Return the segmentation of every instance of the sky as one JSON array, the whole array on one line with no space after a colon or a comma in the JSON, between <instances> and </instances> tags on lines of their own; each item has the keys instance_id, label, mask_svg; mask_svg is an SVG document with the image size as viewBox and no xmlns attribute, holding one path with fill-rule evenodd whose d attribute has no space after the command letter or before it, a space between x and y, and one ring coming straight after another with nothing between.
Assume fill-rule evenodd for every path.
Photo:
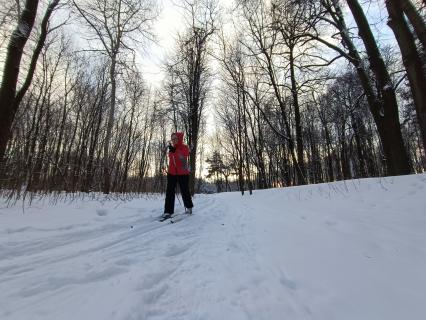
<instances>
[{"instance_id":1,"label":"sky","mask_svg":"<svg viewBox=\"0 0 426 320\"><path fill-rule=\"evenodd\" d=\"M160 12L158 18L154 24L153 32L156 36L156 42L148 42L146 50L139 50L139 63L145 79L149 85L157 88L161 86L161 83L164 77L164 73L162 68L168 56L172 52L177 34L184 29L182 10L174 4L172 0L163 0L159 2Z\"/></svg>"},{"instance_id":2,"label":"sky","mask_svg":"<svg viewBox=\"0 0 426 320\"><path fill-rule=\"evenodd\" d=\"M140 69L148 86L155 88L160 88L165 75L163 71L163 67L168 55L172 55L177 34L184 29L184 19L182 10L177 4L182 0L157 0L159 15L153 25L152 31L156 38L156 42L148 41L136 48L137 55L136 59ZM360 0L370 22L375 22L371 25L377 39L383 44L396 44L391 29L386 25L387 17L384 1L378 0L368 1L364 0ZM84 28L80 27L74 22L68 27L73 35L73 42L78 46L85 47L85 41L82 36L85 32ZM230 24L231 15L225 13L233 4L235 0L217 0L223 9L224 14L222 15L225 25ZM347 8L346 10L346 18L349 26L356 26ZM63 21L68 15L63 12L58 15L54 16L56 22ZM1 2L8 0L0 0ZM44 9L39 12L44 12Z\"/></svg>"},{"instance_id":3,"label":"sky","mask_svg":"<svg viewBox=\"0 0 426 320\"><path fill-rule=\"evenodd\" d=\"M176 4L182 0L158 0L157 3L159 10L159 15L153 26L153 32L156 36L156 42L147 42L143 47L137 48L137 61L148 85L154 87L160 87L164 76L162 69L168 55L173 52L174 45L177 34L184 28L183 16L182 11ZM367 15L370 22L373 22L372 27L376 37L383 44L396 44L391 29L386 25L387 19L387 13L385 8L384 1L380 0L366 1L368 0L360 0ZM83 42L79 33L85 30L79 30L75 32L76 25L73 23L71 27L74 34L73 38L76 43ZM220 6L226 8L230 8L234 1L232 0L218 0ZM346 8L346 15L349 27L355 25L349 12ZM67 16L64 14L60 14L58 20L62 20ZM230 20L228 16L224 15L226 25L226 19ZM0 0L2 2L7 0Z\"/></svg>"},{"instance_id":4,"label":"sky","mask_svg":"<svg viewBox=\"0 0 426 320\"><path fill-rule=\"evenodd\" d=\"M183 30L184 26L182 10L176 4L180 0L159 0L160 13L154 25L153 31L157 38L157 43L148 43L145 49L139 51L138 62L148 85L157 88L161 87L161 83L165 75L162 69L168 55L173 53L174 46L176 37L179 31ZM395 45L395 40L392 31L387 25L387 12L383 1L367 1L361 0L365 12L371 24L372 29L376 37L382 45ZM348 9L345 12L348 26L354 27L355 23ZM233 2L232 0L219 0L219 5L226 9L230 8ZM223 15L225 24L230 22L229 15Z\"/></svg>"},{"instance_id":5,"label":"sky","mask_svg":"<svg viewBox=\"0 0 426 320\"><path fill-rule=\"evenodd\" d=\"M179 4L179 0L159 0L158 4L160 8L160 12L158 18L154 24L153 31L157 38L155 44L154 42L148 43L145 50L140 50L139 61L141 69L148 84L154 87L161 87L161 83L165 75L162 68L167 58L167 56L173 54L174 47L178 33L184 30L185 25L184 20L184 14L182 9L176 4ZM234 0L218 0L219 5L224 9L229 8L232 4Z\"/></svg>"}]
</instances>

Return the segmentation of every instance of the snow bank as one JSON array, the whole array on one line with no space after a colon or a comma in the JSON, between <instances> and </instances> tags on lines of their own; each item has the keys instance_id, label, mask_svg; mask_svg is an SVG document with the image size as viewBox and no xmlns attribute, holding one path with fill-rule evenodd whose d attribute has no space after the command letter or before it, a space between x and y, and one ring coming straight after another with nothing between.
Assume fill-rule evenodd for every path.
<instances>
[{"instance_id":1,"label":"snow bank","mask_svg":"<svg viewBox=\"0 0 426 320\"><path fill-rule=\"evenodd\" d=\"M102 203L88 200L52 206L44 203L35 203L23 213L21 207L0 208L0 319L62 319L136 319L266 319L322 319L326 320L375 319L426 319L426 174L392 178L359 180L291 188L257 191L251 196L234 193L196 196L194 215L174 224L156 222L154 218L162 213L163 198L136 199L128 202L111 201ZM177 211L184 211L177 201Z\"/></svg>"}]
</instances>

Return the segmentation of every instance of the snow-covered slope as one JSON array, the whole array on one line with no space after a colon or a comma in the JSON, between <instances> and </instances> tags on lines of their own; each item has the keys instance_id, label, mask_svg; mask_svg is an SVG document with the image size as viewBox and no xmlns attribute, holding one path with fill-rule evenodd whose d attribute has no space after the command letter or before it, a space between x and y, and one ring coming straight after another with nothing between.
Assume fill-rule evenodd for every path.
<instances>
[{"instance_id":1,"label":"snow-covered slope","mask_svg":"<svg viewBox=\"0 0 426 320\"><path fill-rule=\"evenodd\" d=\"M54 205L35 203L23 213L21 206L0 209L0 319L27 320L37 319L50 320L86 319L95 320L122 319L130 320L161 319L239 320L312 319L335 320L426 319L426 174L396 178L360 180L292 188L257 191L251 196L234 193L196 196L194 215L174 224L157 222L153 219L162 213L163 198L139 199L126 202L110 202L83 201Z\"/></svg>"}]
</instances>

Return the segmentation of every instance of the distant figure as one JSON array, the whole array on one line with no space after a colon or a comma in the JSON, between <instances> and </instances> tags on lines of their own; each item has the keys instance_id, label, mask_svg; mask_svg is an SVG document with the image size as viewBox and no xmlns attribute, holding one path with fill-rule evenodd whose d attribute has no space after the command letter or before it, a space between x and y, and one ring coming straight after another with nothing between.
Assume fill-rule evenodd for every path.
<instances>
[{"instance_id":1,"label":"distant figure","mask_svg":"<svg viewBox=\"0 0 426 320\"><path fill-rule=\"evenodd\" d=\"M189 189L189 177L190 171L188 157L190 152L188 146L183 143L183 132L176 132L171 135L171 141L168 146L168 151L169 163L167 177L167 187L164 213L162 217L163 220L170 218L174 214L175 192L177 183L179 183L181 193L185 208L186 213L192 214L193 205Z\"/></svg>"}]
</instances>

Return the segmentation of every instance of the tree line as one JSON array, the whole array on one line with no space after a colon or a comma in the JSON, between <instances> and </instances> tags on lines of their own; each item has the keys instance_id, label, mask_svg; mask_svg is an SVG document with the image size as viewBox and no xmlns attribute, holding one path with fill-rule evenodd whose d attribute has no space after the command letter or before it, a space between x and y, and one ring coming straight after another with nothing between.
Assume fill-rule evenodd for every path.
<instances>
[{"instance_id":1,"label":"tree line","mask_svg":"<svg viewBox=\"0 0 426 320\"><path fill-rule=\"evenodd\" d=\"M46 3L36 0L17 0L0 6L2 82L0 90L0 188L11 197L27 192L115 192L128 193L161 192L165 184L166 147L171 131L183 130L191 150L191 192L203 191L203 172L216 183L218 191L252 189L326 182L344 179L406 174L424 171L426 164L425 15L425 2L392 0L378 1L388 16L389 31L395 36L395 46L383 45L375 34L371 23L359 0L317 0L237 0L226 10L215 0L181 0L177 4L184 25L176 35L174 46L163 66L165 77L160 89L150 87L137 62L138 50L156 41L153 26L159 14L159 7L151 0L52 0ZM208 113L214 113L216 128L215 136L207 137ZM80 35L78 45L70 34L75 28Z\"/></svg>"},{"instance_id":2,"label":"tree line","mask_svg":"<svg viewBox=\"0 0 426 320\"><path fill-rule=\"evenodd\" d=\"M376 36L361 3L354 0L278 1L240 0L234 11L236 31L232 36L224 32L218 36L220 51L215 56L221 63L221 85L217 109L221 132L216 151L209 160L211 164L209 175L215 178L218 186L223 186L231 167L237 177L240 191L253 189L326 182L353 178L400 175L424 171L425 165L425 61L425 45L422 39L425 28L424 3L392 0L379 2L388 16L388 25L395 38L396 46L382 45ZM347 22L352 18L355 26Z\"/></svg>"}]
</instances>

